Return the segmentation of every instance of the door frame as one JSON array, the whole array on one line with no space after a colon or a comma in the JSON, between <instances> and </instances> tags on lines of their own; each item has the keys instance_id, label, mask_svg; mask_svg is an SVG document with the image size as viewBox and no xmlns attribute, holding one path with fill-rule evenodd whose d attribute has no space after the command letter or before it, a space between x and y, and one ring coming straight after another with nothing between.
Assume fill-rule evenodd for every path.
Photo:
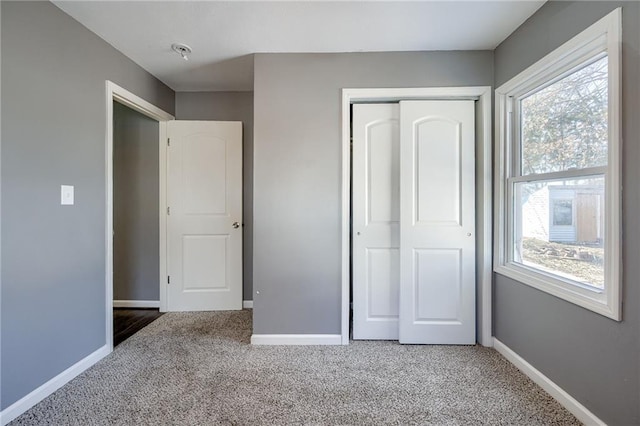
<instances>
[{"instance_id":1,"label":"door frame","mask_svg":"<svg viewBox=\"0 0 640 426\"><path fill-rule=\"evenodd\" d=\"M351 206L351 121L350 108L352 103L367 102L397 102L407 100L476 100L476 180L476 308L476 340L484 346L493 347L492 330L492 119L491 86L473 86L469 87L401 88L342 88L342 189L342 249L341 292L342 296L341 317L341 344L349 345L350 271L350 257L351 235L350 228Z\"/></svg>"},{"instance_id":2,"label":"door frame","mask_svg":"<svg viewBox=\"0 0 640 426\"><path fill-rule=\"evenodd\" d=\"M166 264L166 212L167 208L166 191L166 172L167 140L166 123L175 119L174 116L157 107L151 103L116 84L106 79L106 127L105 150L106 165L105 169L106 179L106 224L105 229L106 251L106 275L105 279L106 295L106 341L110 354L113 350L113 102L115 101L132 109L158 122L159 128L159 257L160 280L158 284L160 291L160 312L166 311L166 286L162 286L167 275Z\"/></svg>"}]
</instances>

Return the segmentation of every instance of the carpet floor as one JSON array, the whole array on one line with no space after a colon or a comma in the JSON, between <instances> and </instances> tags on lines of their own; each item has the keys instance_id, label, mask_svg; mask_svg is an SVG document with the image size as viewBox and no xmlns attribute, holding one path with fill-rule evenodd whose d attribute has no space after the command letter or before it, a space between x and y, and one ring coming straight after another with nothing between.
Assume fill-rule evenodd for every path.
<instances>
[{"instance_id":1,"label":"carpet floor","mask_svg":"<svg viewBox=\"0 0 640 426\"><path fill-rule=\"evenodd\" d=\"M250 346L251 311L240 312L170 313L164 315L122 343L108 356L15 420L10 425L231 425L264 424L357 425L361 424L432 425L574 425L579 423L572 415L495 351L477 346L414 346L382 341L356 341L347 346Z\"/></svg>"}]
</instances>

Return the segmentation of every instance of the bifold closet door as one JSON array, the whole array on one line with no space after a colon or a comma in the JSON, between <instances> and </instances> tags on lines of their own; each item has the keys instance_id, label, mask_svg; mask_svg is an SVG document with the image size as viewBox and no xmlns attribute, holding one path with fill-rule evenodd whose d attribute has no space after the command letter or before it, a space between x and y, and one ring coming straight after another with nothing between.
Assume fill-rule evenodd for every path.
<instances>
[{"instance_id":1,"label":"bifold closet door","mask_svg":"<svg viewBox=\"0 0 640 426\"><path fill-rule=\"evenodd\" d=\"M400 101L400 286L399 343L458 344L475 344L475 125L473 101Z\"/></svg>"},{"instance_id":2,"label":"bifold closet door","mask_svg":"<svg viewBox=\"0 0 640 426\"><path fill-rule=\"evenodd\" d=\"M353 339L398 340L399 285L399 222L400 216L399 157L400 143L398 104L354 104L353 109L353 162L352 199L353 231L352 245L353 299Z\"/></svg>"}]
</instances>

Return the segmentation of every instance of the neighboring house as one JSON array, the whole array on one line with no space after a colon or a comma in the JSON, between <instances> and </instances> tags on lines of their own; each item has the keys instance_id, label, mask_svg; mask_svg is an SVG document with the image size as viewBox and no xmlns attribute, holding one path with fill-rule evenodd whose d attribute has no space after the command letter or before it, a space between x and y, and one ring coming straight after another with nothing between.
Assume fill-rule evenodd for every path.
<instances>
[{"instance_id":1,"label":"neighboring house","mask_svg":"<svg viewBox=\"0 0 640 426\"><path fill-rule=\"evenodd\" d=\"M535 238L541 240L555 242L596 244L602 242L604 226L604 190L602 186L586 185L548 185L536 191L527 197L523 205L523 216L522 221L523 237Z\"/></svg>"}]
</instances>

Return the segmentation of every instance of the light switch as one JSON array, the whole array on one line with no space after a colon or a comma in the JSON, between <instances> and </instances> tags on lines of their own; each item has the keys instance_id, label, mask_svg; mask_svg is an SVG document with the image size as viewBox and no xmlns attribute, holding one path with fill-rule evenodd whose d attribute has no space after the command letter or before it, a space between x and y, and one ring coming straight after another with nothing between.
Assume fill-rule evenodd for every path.
<instances>
[{"instance_id":1,"label":"light switch","mask_svg":"<svg viewBox=\"0 0 640 426\"><path fill-rule=\"evenodd\" d=\"M61 205L73 205L74 203L74 186L66 185L61 185Z\"/></svg>"}]
</instances>

